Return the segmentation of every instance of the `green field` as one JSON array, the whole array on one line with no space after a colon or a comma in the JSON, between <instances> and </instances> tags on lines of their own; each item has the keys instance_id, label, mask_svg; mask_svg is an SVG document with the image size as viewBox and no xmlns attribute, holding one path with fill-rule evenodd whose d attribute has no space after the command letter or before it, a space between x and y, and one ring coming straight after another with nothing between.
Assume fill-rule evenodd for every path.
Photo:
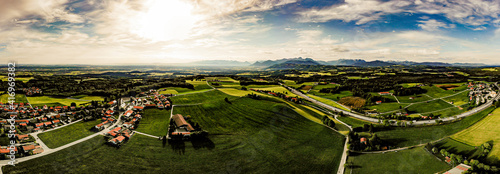
<instances>
[{"instance_id":1,"label":"green field","mask_svg":"<svg viewBox=\"0 0 500 174\"><path fill-rule=\"evenodd\" d=\"M443 109L454 107L455 106L442 100L432 100L434 101L425 102L411 105L408 108L409 111L415 113L424 113L436 111Z\"/></svg>"},{"instance_id":2,"label":"green field","mask_svg":"<svg viewBox=\"0 0 500 174\"><path fill-rule=\"evenodd\" d=\"M72 102L74 102L78 105L77 106L81 104L87 103L90 101L85 101L72 99L62 98L57 98L46 96L39 96L35 97L28 97L29 102L34 106L41 106L45 105L50 106L70 106Z\"/></svg>"},{"instance_id":3,"label":"green field","mask_svg":"<svg viewBox=\"0 0 500 174\"><path fill-rule=\"evenodd\" d=\"M460 132L451 137L456 140L472 146L479 146L484 143L491 140L494 142L493 147L487 158L493 158L500 159L500 145L497 144L500 142L500 127L497 125L500 121L500 109L497 109L491 113L493 115L488 116L476 124L467 129Z\"/></svg>"},{"instance_id":4,"label":"green field","mask_svg":"<svg viewBox=\"0 0 500 174\"><path fill-rule=\"evenodd\" d=\"M341 98L349 96L352 96L352 92L350 91L342 91L339 93L334 94L330 93L320 93L319 90L311 90L309 93L314 95L329 99L336 101L339 101Z\"/></svg>"},{"instance_id":5,"label":"green field","mask_svg":"<svg viewBox=\"0 0 500 174\"><path fill-rule=\"evenodd\" d=\"M425 101L427 101L433 99L425 95L420 94L418 95L401 96L396 96L400 102L401 103L413 103ZM413 97L413 99L410 99L410 97Z\"/></svg>"},{"instance_id":6,"label":"green field","mask_svg":"<svg viewBox=\"0 0 500 174\"><path fill-rule=\"evenodd\" d=\"M354 154L348 157L348 162L353 164L353 168L346 170L345 174L367 174L371 173L386 174L393 174L397 173L406 174L428 174L440 172L442 173L451 168L444 162L439 160L425 150L421 147L410 149L396 152L392 152L373 154Z\"/></svg>"},{"instance_id":7,"label":"green field","mask_svg":"<svg viewBox=\"0 0 500 174\"><path fill-rule=\"evenodd\" d=\"M196 104L205 102L209 102L222 100L222 102L226 96L229 99L233 99L238 97L236 97L227 95L224 93L218 90L213 90L213 91L197 93L195 93L187 95L181 95L173 97L171 99L174 105L185 104Z\"/></svg>"},{"instance_id":8,"label":"green field","mask_svg":"<svg viewBox=\"0 0 500 174\"><path fill-rule=\"evenodd\" d=\"M137 128L136 127L136 131L152 135L158 136L162 136L167 135L170 118L170 110L149 109L145 109L139 124Z\"/></svg>"},{"instance_id":9,"label":"green field","mask_svg":"<svg viewBox=\"0 0 500 174\"><path fill-rule=\"evenodd\" d=\"M472 125L488 115L495 108L491 107L480 112L465 118L460 121L443 125L435 126L414 127L404 128L396 127L392 127L388 130L378 131L376 133L381 139L386 140L393 143L393 145L399 147L403 147L415 145L425 143L436 140L440 139L447 136L452 135Z\"/></svg>"},{"instance_id":10,"label":"green field","mask_svg":"<svg viewBox=\"0 0 500 174\"><path fill-rule=\"evenodd\" d=\"M478 159L477 158L480 152L473 146L457 141L451 138L446 138L441 141L434 143L433 145L440 149L446 149L447 152L458 154L465 155L463 156L470 158L468 159L474 158Z\"/></svg>"},{"instance_id":11,"label":"green field","mask_svg":"<svg viewBox=\"0 0 500 174\"><path fill-rule=\"evenodd\" d=\"M399 107L403 108L410 104L389 103L381 103L376 105L368 106L366 107L372 110L372 109L376 109L376 111L381 113L386 112L398 110L401 108Z\"/></svg>"},{"instance_id":12,"label":"green field","mask_svg":"<svg viewBox=\"0 0 500 174\"><path fill-rule=\"evenodd\" d=\"M194 89L185 88L179 87L173 87L159 88L161 89L165 89L165 91L161 91L158 93L163 94L186 94L195 92L199 92L208 90L212 89L211 87L207 85L206 81L199 81L193 80L195 81L190 80L186 80L186 83L189 83L193 85L194 87Z\"/></svg>"},{"instance_id":13,"label":"green field","mask_svg":"<svg viewBox=\"0 0 500 174\"><path fill-rule=\"evenodd\" d=\"M242 90L231 88L219 88L217 89L229 95L240 97L245 96L252 93L255 94L262 95L262 93L260 93L248 90Z\"/></svg>"},{"instance_id":14,"label":"green field","mask_svg":"<svg viewBox=\"0 0 500 174\"><path fill-rule=\"evenodd\" d=\"M18 103L28 103L24 94L16 94L15 97L15 102ZM0 96L0 102L4 103L8 103L9 99L7 99L11 96L8 94L4 94Z\"/></svg>"},{"instance_id":15,"label":"green field","mask_svg":"<svg viewBox=\"0 0 500 174\"><path fill-rule=\"evenodd\" d=\"M95 132L90 131L91 128L100 123L102 122L98 119L99 120L90 121L86 122L82 121L51 131L39 134L38 135L39 138L50 148L56 148L80 139L95 133Z\"/></svg>"},{"instance_id":16,"label":"green field","mask_svg":"<svg viewBox=\"0 0 500 174\"><path fill-rule=\"evenodd\" d=\"M98 101L104 101L104 98L101 96L96 96L80 95L76 95L78 96L73 96L70 98L74 98L83 100Z\"/></svg>"},{"instance_id":17,"label":"green field","mask_svg":"<svg viewBox=\"0 0 500 174\"><path fill-rule=\"evenodd\" d=\"M468 92L466 91L464 92L463 92L454 96L449 97L445 98L442 99L446 101L449 102L453 102L454 105L459 106L469 103L469 101Z\"/></svg>"},{"instance_id":18,"label":"green field","mask_svg":"<svg viewBox=\"0 0 500 174\"><path fill-rule=\"evenodd\" d=\"M337 117L338 119L347 124L353 127L353 128L358 127L363 127L364 124L370 124L371 122L364 121L359 119L347 116L342 116L344 117Z\"/></svg>"},{"instance_id":19,"label":"green field","mask_svg":"<svg viewBox=\"0 0 500 174\"><path fill-rule=\"evenodd\" d=\"M289 93L289 95L294 96L296 95L294 94L286 89L286 88L279 86L275 86L277 87L271 87L257 88L253 88L251 89L260 90L271 91L277 93L282 93L284 94ZM249 87L248 89L250 89Z\"/></svg>"},{"instance_id":20,"label":"green field","mask_svg":"<svg viewBox=\"0 0 500 174\"><path fill-rule=\"evenodd\" d=\"M229 77L205 77L206 80L217 80L224 81L228 81L236 83L238 82L240 82Z\"/></svg>"},{"instance_id":21,"label":"green field","mask_svg":"<svg viewBox=\"0 0 500 174\"><path fill-rule=\"evenodd\" d=\"M25 83L34 78L32 77L15 77L15 81L20 81ZM3 81L8 81L8 76L0 76L0 80Z\"/></svg>"},{"instance_id":22,"label":"green field","mask_svg":"<svg viewBox=\"0 0 500 174\"><path fill-rule=\"evenodd\" d=\"M431 86L423 86L422 88L427 90L427 92L426 94L434 98L436 98L445 97L459 92L454 92L454 90L458 90L460 91L465 90L467 86L466 85L458 84L453 84L456 85L461 85L461 86L456 88L453 90L445 90L436 86L434 86L437 85L447 85L445 84L435 84L435 85Z\"/></svg>"},{"instance_id":23,"label":"green field","mask_svg":"<svg viewBox=\"0 0 500 174\"><path fill-rule=\"evenodd\" d=\"M335 102L324 98L308 94L306 95L314 99L331 106L347 111L351 110L347 108L346 108Z\"/></svg>"}]
</instances>

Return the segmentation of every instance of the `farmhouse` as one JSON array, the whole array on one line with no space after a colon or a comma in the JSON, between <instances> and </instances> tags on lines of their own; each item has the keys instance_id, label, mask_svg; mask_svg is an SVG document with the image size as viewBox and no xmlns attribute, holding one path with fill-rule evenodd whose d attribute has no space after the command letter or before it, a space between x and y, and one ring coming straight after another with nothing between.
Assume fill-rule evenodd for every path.
<instances>
[{"instance_id":1,"label":"farmhouse","mask_svg":"<svg viewBox=\"0 0 500 174\"><path fill-rule=\"evenodd\" d=\"M177 128L184 128L188 131L194 131L194 129L190 124L186 122L183 116L179 114L177 114L173 116L172 119L174 122Z\"/></svg>"},{"instance_id":2,"label":"farmhouse","mask_svg":"<svg viewBox=\"0 0 500 174\"><path fill-rule=\"evenodd\" d=\"M118 136L118 137L111 139L109 142L113 144L117 145L121 143L125 140L125 137L123 136Z\"/></svg>"},{"instance_id":3,"label":"farmhouse","mask_svg":"<svg viewBox=\"0 0 500 174\"><path fill-rule=\"evenodd\" d=\"M383 102L381 101L376 101L376 104L381 104Z\"/></svg>"},{"instance_id":4,"label":"farmhouse","mask_svg":"<svg viewBox=\"0 0 500 174\"><path fill-rule=\"evenodd\" d=\"M379 95L392 95L392 93L388 92L379 92Z\"/></svg>"},{"instance_id":5,"label":"farmhouse","mask_svg":"<svg viewBox=\"0 0 500 174\"><path fill-rule=\"evenodd\" d=\"M450 170L444 173L445 174L462 174L462 172L466 171L472 167L469 166L464 164L460 164L458 165L454 168L453 168Z\"/></svg>"}]
</instances>

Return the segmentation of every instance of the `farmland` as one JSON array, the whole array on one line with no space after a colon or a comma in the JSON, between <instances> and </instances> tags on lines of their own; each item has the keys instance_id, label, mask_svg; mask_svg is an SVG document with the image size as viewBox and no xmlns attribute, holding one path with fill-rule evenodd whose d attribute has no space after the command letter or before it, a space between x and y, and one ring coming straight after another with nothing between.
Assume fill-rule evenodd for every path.
<instances>
[{"instance_id":1,"label":"farmland","mask_svg":"<svg viewBox=\"0 0 500 174\"><path fill-rule=\"evenodd\" d=\"M77 106L81 104L89 103L89 101L85 101L73 99L62 98L58 98L47 96L39 96L35 97L28 97L28 99L31 105L36 106L41 106L45 105L50 106L70 106L72 102L76 103Z\"/></svg>"},{"instance_id":2,"label":"farmland","mask_svg":"<svg viewBox=\"0 0 500 174\"><path fill-rule=\"evenodd\" d=\"M476 124L467 129L460 132L452 136L452 138L460 142L462 142L471 146L479 146L484 143L491 140L494 142L492 150L487 158L493 158L500 159L500 147L497 142L500 142L500 127L497 125L500 121L500 110L498 109L494 111L488 116Z\"/></svg>"},{"instance_id":3,"label":"farmland","mask_svg":"<svg viewBox=\"0 0 500 174\"><path fill-rule=\"evenodd\" d=\"M425 102L412 105L408 107L408 109L410 112L417 113L423 113L435 111L452 107L454 107L454 105L448 103L442 100L432 100L434 101Z\"/></svg>"},{"instance_id":4,"label":"farmland","mask_svg":"<svg viewBox=\"0 0 500 174\"><path fill-rule=\"evenodd\" d=\"M16 94L15 97L15 102L18 103L28 103L24 94ZM4 103L8 103L10 95L8 94L2 94L0 97L0 102Z\"/></svg>"},{"instance_id":5,"label":"farmland","mask_svg":"<svg viewBox=\"0 0 500 174\"><path fill-rule=\"evenodd\" d=\"M80 95L76 95L78 96L73 96L70 98L74 98L82 100L95 101L104 101L104 98L100 96L96 96Z\"/></svg>"},{"instance_id":6,"label":"farmland","mask_svg":"<svg viewBox=\"0 0 500 174\"><path fill-rule=\"evenodd\" d=\"M467 86L465 85L463 85L452 90L446 90L441 88L434 85L432 86L423 86L422 88L427 90L427 92L426 94L434 98L435 98L445 97L456 93L458 93L454 91L456 90L461 91L461 90L465 90Z\"/></svg>"},{"instance_id":7,"label":"farmland","mask_svg":"<svg viewBox=\"0 0 500 174\"><path fill-rule=\"evenodd\" d=\"M349 111L349 109L344 107L337 103L333 101L316 96L307 94L309 95L306 95L312 98L328 105L341 109L347 111Z\"/></svg>"},{"instance_id":8,"label":"farmland","mask_svg":"<svg viewBox=\"0 0 500 174\"><path fill-rule=\"evenodd\" d=\"M472 125L488 115L495 108L491 107L480 112L462 119L461 121L436 126L432 126L414 127L406 128L392 127L388 129L376 132L377 135L382 139L392 142L394 146L401 147L411 146L428 142L440 139L447 136L452 135Z\"/></svg>"},{"instance_id":9,"label":"farmland","mask_svg":"<svg viewBox=\"0 0 500 174\"><path fill-rule=\"evenodd\" d=\"M349 169L354 173L385 173L389 174L396 173L414 174L425 173L431 173L444 172L450 168L446 163L441 161L437 159L431 154L424 150L422 146L418 148L410 149L396 152L392 152L373 154L354 154L348 157L348 162L352 163L353 168ZM344 173L349 174L351 171L347 171Z\"/></svg>"},{"instance_id":10,"label":"farmland","mask_svg":"<svg viewBox=\"0 0 500 174\"><path fill-rule=\"evenodd\" d=\"M369 106L366 107L370 109L375 109L376 111L381 113L391 111L398 110L405 107L410 104L389 103L381 103L381 104Z\"/></svg>"},{"instance_id":11,"label":"farmland","mask_svg":"<svg viewBox=\"0 0 500 174\"><path fill-rule=\"evenodd\" d=\"M157 136L162 136L167 135L170 118L170 110L149 109L145 109L140 122L136 130L139 132Z\"/></svg>"},{"instance_id":12,"label":"farmland","mask_svg":"<svg viewBox=\"0 0 500 174\"><path fill-rule=\"evenodd\" d=\"M171 98L174 105L185 104L196 104L206 102L211 102L217 100L221 100L222 102L226 96L228 99L232 99L237 97L227 95L222 92L218 90L214 90L214 91L205 92L197 93L186 95L182 95L176 96Z\"/></svg>"},{"instance_id":13,"label":"farmland","mask_svg":"<svg viewBox=\"0 0 500 174\"><path fill-rule=\"evenodd\" d=\"M86 121L88 122L81 121L68 126L63 127L55 130L39 134L38 135L41 140L50 148L56 148L63 145L67 144L95 133L89 130L102 121L98 120L93 121Z\"/></svg>"}]
</instances>

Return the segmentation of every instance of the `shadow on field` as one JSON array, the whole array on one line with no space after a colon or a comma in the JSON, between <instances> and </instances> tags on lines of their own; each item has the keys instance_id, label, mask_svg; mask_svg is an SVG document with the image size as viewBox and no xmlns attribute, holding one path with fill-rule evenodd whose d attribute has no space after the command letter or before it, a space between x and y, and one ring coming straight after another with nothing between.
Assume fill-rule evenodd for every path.
<instances>
[{"instance_id":1,"label":"shadow on field","mask_svg":"<svg viewBox=\"0 0 500 174\"><path fill-rule=\"evenodd\" d=\"M215 146L214 142L209 139L210 138L204 137L195 137L197 138L192 138L191 141L192 144L194 149L197 150L203 148L208 148L206 149L211 150L215 148Z\"/></svg>"},{"instance_id":2,"label":"shadow on field","mask_svg":"<svg viewBox=\"0 0 500 174\"><path fill-rule=\"evenodd\" d=\"M172 150L180 155L183 155L185 152L185 146L186 148L184 141L169 140L168 143L171 146Z\"/></svg>"}]
</instances>

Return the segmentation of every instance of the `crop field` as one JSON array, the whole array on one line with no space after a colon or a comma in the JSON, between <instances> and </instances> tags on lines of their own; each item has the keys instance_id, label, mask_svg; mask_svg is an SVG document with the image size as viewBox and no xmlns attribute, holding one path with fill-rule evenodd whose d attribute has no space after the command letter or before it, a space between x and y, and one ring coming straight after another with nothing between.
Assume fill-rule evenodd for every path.
<instances>
[{"instance_id":1,"label":"crop field","mask_svg":"<svg viewBox=\"0 0 500 174\"><path fill-rule=\"evenodd\" d=\"M347 116L342 116L344 117L337 117L339 120L353 127L353 128L358 127L363 127L365 123L366 124L370 124L371 122L364 121L359 119ZM371 123L374 124L376 123Z\"/></svg>"},{"instance_id":2,"label":"crop field","mask_svg":"<svg viewBox=\"0 0 500 174\"><path fill-rule=\"evenodd\" d=\"M218 88L218 90L223 92L229 95L240 97L245 96L249 94L251 94L264 95L261 93L248 90L242 90L231 88Z\"/></svg>"},{"instance_id":3,"label":"crop field","mask_svg":"<svg viewBox=\"0 0 500 174\"><path fill-rule=\"evenodd\" d=\"M28 99L31 105L36 106L41 106L45 105L50 106L70 106L72 102L76 103L77 106L81 104L87 103L90 101L85 101L72 99L62 98L58 98L47 96L38 96L34 97L28 97Z\"/></svg>"},{"instance_id":4,"label":"crop field","mask_svg":"<svg viewBox=\"0 0 500 174\"><path fill-rule=\"evenodd\" d=\"M295 96L295 94L294 94L286 89L286 88L279 86L275 87L271 87L259 88L254 88L252 89L258 90L262 90L271 91L277 93L282 93L284 94L289 93L289 95ZM249 87L248 89L250 89Z\"/></svg>"},{"instance_id":5,"label":"crop field","mask_svg":"<svg viewBox=\"0 0 500 174\"><path fill-rule=\"evenodd\" d=\"M457 154L461 154L466 156L470 159L471 158L477 158L480 153L475 147L461 142L455 140L451 138L446 138L441 141L434 143L435 146L440 149L445 149L449 152Z\"/></svg>"},{"instance_id":6,"label":"crop field","mask_svg":"<svg viewBox=\"0 0 500 174\"><path fill-rule=\"evenodd\" d=\"M459 106L469 103L469 101L468 92L466 91L464 92L463 92L454 96L449 97L445 98L442 99L446 101L449 102L453 102L454 105Z\"/></svg>"},{"instance_id":7,"label":"crop field","mask_svg":"<svg viewBox=\"0 0 500 174\"><path fill-rule=\"evenodd\" d=\"M345 97L339 100L338 103L343 104L345 106L353 108L362 108L364 107L366 103L366 99L359 97L355 97L351 96L349 97Z\"/></svg>"},{"instance_id":8,"label":"crop field","mask_svg":"<svg viewBox=\"0 0 500 174\"><path fill-rule=\"evenodd\" d=\"M396 152L392 152L372 154L354 154L348 157L348 162L352 162L353 166L352 171L347 171L344 173L348 174L352 173L354 174L375 173L392 174L396 173L413 174L436 173L440 172L442 173L451 168L444 162L439 160L429 153L424 150L423 147L419 147L412 149L404 150Z\"/></svg>"},{"instance_id":9,"label":"crop field","mask_svg":"<svg viewBox=\"0 0 500 174\"><path fill-rule=\"evenodd\" d=\"M166 88L166 89L159 92L161 94L178 94L177 90L170 88Z\"/></svg>"},{"instance_id":10,"label":"crop field","mask_svg":"<svg viewBox=\"0 0 500 174\"><path fill-rule=\"evenodd\" d=\"M16 94L15 97L15 102L18 103L28 103L24 94ZM0 97L0 102L4 103L8 103L10 95L8 94L2 94Z\"/></svg>"},{"instance_id":11,"label":"crop field","mask_svg":"<svg viewBox=\"0 0 500 174\"><path fill-rule=\"evenodd\" d=\"M352 96L352 92L350 91L342 91L339 93L331 94L333 93L320 93L319 90L311 90L309 93L314 95L329 99L336 101L339 101L341 98L349 96Z\"/></svg>"},{"instance_id":12,"label":"crop field","mask_svg":"<svg viewBox=\"0 0 500 174\"><path fill-rule=\"evenodd\" d=\"M335 102L331 100L316 96L308 94L306 95L314 99L331 106L347 111L351 111L350 110L349 108L346 108Z\"/></svg>"},{"instance_id":13,"label":"crop field","mask_svg":"<svg viewBox=\"0 0 500 174\"><path fill-rule=\"evenodd\" d=\"M94 96L82 95L78 95L76 96L72 96L71 98L81 99L82 100L97 101L104 101L104 98L101 96Z\"/></svg>"},{"instance_id":14,"label":"crop field","mask_svg":"<svg viewBox=\"0 0 500 174\"><path fill-rule=\"evenodd\" d=\"M15 77L15 81L28 82L30 80L34 78L32 77ZM8 76L0 76L0 80L3 81L8 81ZM17 72L16 75L18 75Z\"/></svg>"},{"instance_id":15,"label":"crop field","mask_svg":"<svg viewBox=\"0 0 500 174\"><path fill-rule=\"evenodd\" d=\"M257 154L259 161L261 157L270 158L265 161L269 162L275 161L285 166L276 165L283 170L287 171L293 169L282 168L286 166L296 169L292 171L301 171L314 166L311 171L317 171L319 168L329 168L328 173L335 173L336 165L342 152L342 146L343 137L320 125L306 119L295 112L286 105L266 100L256 100L248 98L239 98L230 104L224 101L218 102L213 102L200 105L174 108L174 114L190 115L194 122L199 123L202 128L208 131L212 134L223 134L238 139L244 137L248 138L252 146L256 146L263 151L259 151L258 154L266 154L262 156ZM298 165L299 161L316 164L301 165L293 167L294 165ZM299 148L289 148L299 146L307 146L306 150ZM318 147L330 147L323 153L319 151L325 150ZM258 168L268 170L267 166ZM311 155L311 152L317 151L315 155ZM310 114L315 115L309 111L305 111ZM333 166L327 167L326 163ZM324 138L330 137L334 140Z\"/></svg>"},{"instance_id":16,"label":"crop field","mask_svg":"<svg viewBox=\"0 0 500 174\"><path fill-rule=\"evenodd\" d=\"M495 108L491 107L473 115L467 117L457 122L434 126L412 127L406 128L392 127L388 130L378 131L376 133L381 139L386 140L392 142L394 146L403 147L415 145L425 143L436 140L440 139L447 136L452 135L472 125L488 115Z\"/></svg>"},{"instance_id":17,"label":"crop field","mask_svg":"<svg viewBox=\"0 0 500 174\"><path fill-rule=\"evenodd\" d=\"M434 86L423 86L422 88L427 90L427 92L426 94L434 98L437 98L444 97L460 92L458 91L466 90L464 89L468 86L464 85L463 85L452 90L445 90L441 88L436 86L437 85L432 85ZM455 90L458 90L456 93ZM443 85L445 84L441 84L439 85Z\"/></svg>"},{"instance_id":18,"label":"crop field","mask_svg":"<svg viewBox=\"0 0 500 174\"><path fill-rule=\"evenodd\" d=\"M341 86L337 84L328 84L326 85L318 85L314 86L313 90L317 90L319 93L319 90L326 88L332 88L337 86Z\"/></svg>"},{"instance_id":19,"label":"crop field","mask_svg":"<svg viewBox=\"0 0 500 174\"><path fill-rule=\"evenodd\" d=\"M171 99L174 105L185 104L196 104L206 102L219 101L224 101L225 96L229 99L231 99L238 98L233 96L227 95L224 93L218 90L213 90L213 91L197 93L186 95L181 95L173 97Z\"/></svg>"},{"instance_id":20,"label":"crop field","mask_svg":"<svg viewBox=\"0 0 500 174\"><path fill-rule=\"evenodd\" d=\"M434 101L425 102L412 105L408 107L408 109L410 112L419 113L425 113L429 112L436 111L447 108L453 107L455 106L442 100L432 100Z\"/></svg>"},{"instance_id":21,"label":"crop field","mask_svg":"<svg viewBox=\"0 0 500 174\"><path fill-rule=\"evenodd\" d=\"M367 108L372 109L376 109L376 111L381 113L386 112L398 110L401 108L403 108L410 104L402 104L391 102L393 103L383 103L375 105L369 106L367 106Z\"/></svg>"},{"instance_id":22,"label":"crop field","mask_svg":"<svg viewBox=\"0 0 500 174\"><path fill-rule=\"evenodd\" d=\"M137 128L136 127L136 131L152 135L159 136L163 136L168 134L168 129L170 118L170 110L150 109L145 109L141 120Z\"/></svg>"},{"instance_id":23,"label":"crop field","mask_svg":"<svg viewBox=\"0 0 500 174\"><path fill-rule=\"evenodd\" d=\"M491 140L494 142L493 147L487 158L500 158L500 145L497 144L500 142L500 127L497 125L500 121L500 109L496 109L496 110L492 112L490 116L488 116L476 124L467 129L460 132L452 136L452 138L460 142L473 146L479 146L484 143Z\"/></svg>"},{"instance_id":24,"label":"crop field","mask_svg":"<svg viewBox=\"0 0 500 174\"><path fill-rule=\"evenodd\" d=\"M226 81L230 81L236 83L240 82L229 77L205 77L206 80L215 80Z\"/></svg>"},{"instance_id":25,"label":"crop field","mask_svg":"<svg viewBox=\"0 0 500 174\"><path fill-rule=\"evenodd\" d=\"M433 99L425 95L420 94L418 95L401 96L396 96L401 103L413 103L425 101L427 101ZM413 99L410 99L410 97L413 97Z\"/></svg>"},{"instance_id":26,"label":"crop field","mask_svg":"<svg viewBox=\"0 0 500 174\"><path fill-rule=\"evenodd\" d=\"M84 122L85 121L82 121L51 131L39 134L38 135L39 138L50 148L56 148L63 145L67 144L85 137L94 133L96 133L89 130L101 122L98 118L97 120Z\"/></svg>"}]
</instances>

